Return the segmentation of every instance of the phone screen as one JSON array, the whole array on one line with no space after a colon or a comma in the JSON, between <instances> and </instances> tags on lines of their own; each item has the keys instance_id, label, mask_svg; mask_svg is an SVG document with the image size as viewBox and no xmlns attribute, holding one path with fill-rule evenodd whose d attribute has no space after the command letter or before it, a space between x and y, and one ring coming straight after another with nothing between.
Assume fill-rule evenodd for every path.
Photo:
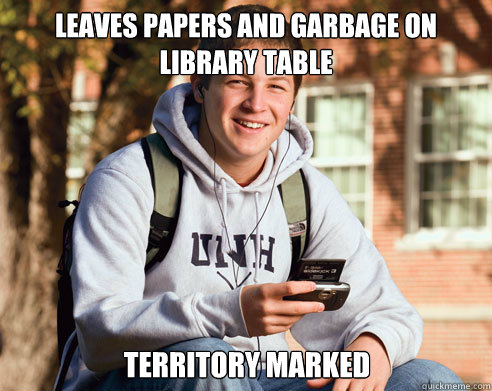
<instances>
[{"instance_id":1,"label":"phone screen","mask_svg":"<svg viewBox=\"0 0 492 391\"><path fill-rule=\"evenodd\" d=\"M345 259L301 259L291 275L290 280L297 280L321 282L338 282L345 263Z\"/></svg>"}]
</instances>

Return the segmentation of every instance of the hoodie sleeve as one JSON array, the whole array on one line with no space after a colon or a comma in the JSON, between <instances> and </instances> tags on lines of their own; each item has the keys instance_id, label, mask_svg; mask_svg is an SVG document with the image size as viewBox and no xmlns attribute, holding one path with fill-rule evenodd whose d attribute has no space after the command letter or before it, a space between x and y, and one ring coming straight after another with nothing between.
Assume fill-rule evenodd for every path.
<instances>
[{"instance_id":1,"label":"hoodie sleeve","mask_svg":"<svg viewBox=\"0 0 492 391\"><path fill-rule=\"evenodd\" d=\"M361 334L365 332L373 333L381 339L387 351L392 367L398 366L416 357L422 341L423 324L419 315L403 296L393 281L384 260L367 236L363 227L343 198L329 179L313 167L307 166L305 172L310 187L311 207L311 229L309 246L305 258L341 258L347 261L339 281L350 283L351 291L342 309L306 316L292 327L292 334L307 350L319 350L334 351L344 349L349 345Z\"/></svg>"},{"instance_id":2,"label":"hoodie sleeve","mask_svg":"<svg viewBox=\"0 0 492 391\"><path fill-rule=\"evenodd\" d=\"M74 261L71 271L74 296L74 315L81 354L84 361L89 369L100 372L124 366L126 362L123 356L123 351L152 351L180 341L202 337L247 336L239 304L240 289L208 295L197 293L181 297L170 291L150 298L144 297L145 279L144 269L150 217L153 207L153 196L148 171L130 175L131 167L124 171L104 164L95 170L88 179L74 225ZM142 186L141 175L148 176Z\"/></svg>"}]
</instances>

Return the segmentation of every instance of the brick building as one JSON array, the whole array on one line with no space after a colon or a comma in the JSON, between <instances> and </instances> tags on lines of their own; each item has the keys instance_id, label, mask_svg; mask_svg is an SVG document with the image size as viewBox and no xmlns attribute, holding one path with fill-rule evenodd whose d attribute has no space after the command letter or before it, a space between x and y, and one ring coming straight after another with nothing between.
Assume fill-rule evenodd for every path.
<instances>
[{"instance_id":1,"label":"brick building","mask_svg":"<svg viewBox=\"0 0 492 391\"><path fill-rule=\"evenodd\" d=\"M319 49L330 48L334 54L334 75L325 77L307 77L296 101L296 114L309 125L315 140L315 150L312 162L333 179L387 261L393 277L404 294L417 309L425 321L424 342L419 356L444 363L458 373L465 382L492 382L492 3L487 0L442 0L430 2L378 1L306 0L301 7L314 12L398 12L400 16L400 39L316 39L306 43ZM79 125L91 128L91 98L97 98L98 82L80 67L75 79L74 109L78 112ZM409 39L403 35L403 18L409 12L435 12L437 17L437 39ZM76 158L68 172L73 176L82 175Z\"/></svg>"},{"instance_id":2,"label":"brick building","mask_svg":"<svg viewBox=\"0 0 492 391\"><path fill-rule=\"evenodd\" d=\"M388 2L384 12L400 12L400 39L334 39L316 40L315 47L332 49L335 57L333 76L307 79L296 103L297 114L311 127L315 141L314 162L333 179L365 226L388 264L393 277L404 294L417 309L425 321L424 342L419 356L444 363L456 371L466 381L492 383L492 3L485 1L429 1L422 7L401 1ZM407 39L403 33L404 14L411 12L437 12L437 39ZM313 12L343 12L354 8L355 2L312 0L305 8ZM373 13L382 9L358 8L359 12Z\"/></svg>"}]
</instances>

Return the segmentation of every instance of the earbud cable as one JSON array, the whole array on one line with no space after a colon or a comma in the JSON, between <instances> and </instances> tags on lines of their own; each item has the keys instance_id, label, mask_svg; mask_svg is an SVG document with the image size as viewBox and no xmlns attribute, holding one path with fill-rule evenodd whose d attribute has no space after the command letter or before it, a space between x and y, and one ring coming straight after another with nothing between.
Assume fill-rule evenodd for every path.
<instances>
[{"instance_id":1,"label":"earbud cable","mask_svg":"<svg viewBox=\"0 0 492 391\"><path fill-rule=\"evenodd\" d=\"M217 184L216 177L216 156L217 150L215 140L210 129L206 112L204 95L202 90L200 89L201 96L203 100L203 111L208 131L213 144L213 156L214 166L213 171L214 193L219 208L226 233L229 249L232 249L230 241L228 229L222 207L219 201L216 188ZM289 112L289 125L287 130L289 135L288 147L280 162L274 177L272 186L267 203L263 212L249 235L248 235L242 250L241 258L239 261L240 264L245 256L246 245L265 215L273 195L273 191L275 187L276 180L283 162L290 148L291 140L291 115ZM230 251L228 254L231 258L232 262L233 272L236 288L229 284L232 290L241 286L251 274L251 271L242 282L238 285L239 264L236 269ZM257 337L258 351L261 352L259 335ZM257 380L261 377L261 369L260 371ZM225 279L223 275L220 276Z\"/></svg>"}]
</instances>

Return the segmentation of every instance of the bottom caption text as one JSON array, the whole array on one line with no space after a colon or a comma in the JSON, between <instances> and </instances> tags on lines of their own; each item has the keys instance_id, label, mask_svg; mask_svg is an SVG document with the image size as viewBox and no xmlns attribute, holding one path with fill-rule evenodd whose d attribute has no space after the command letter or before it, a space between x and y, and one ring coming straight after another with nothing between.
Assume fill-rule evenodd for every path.
<instances>
[{"instance_id":1,"label":"bottom caption text","mask_svg":"<svg viewBox=\"0 0 492 391\"><path fill-rule=\"evenodd\" d=\"M170 352L124 352L124 356L127 362L127 376L131 378L138 376L144 378L156 377L177 378L190 378L194 377L205 378L210 375L215 378L243 378L247 376L253 378L257 376L257 370L260 364L260 352L243 352L237 351L229 352L217 351L211 352L207 351L187 352L172 351ZM370 358L368 353L363 351L321 352L308 351L304 353L299 351L289 352L285 351L273 352L275 351L266 352L265 361L262 366L266 372L266 378L295 378L299 377L312 378L367 378L370 373Z\"/></svg>"}]
</instances>

